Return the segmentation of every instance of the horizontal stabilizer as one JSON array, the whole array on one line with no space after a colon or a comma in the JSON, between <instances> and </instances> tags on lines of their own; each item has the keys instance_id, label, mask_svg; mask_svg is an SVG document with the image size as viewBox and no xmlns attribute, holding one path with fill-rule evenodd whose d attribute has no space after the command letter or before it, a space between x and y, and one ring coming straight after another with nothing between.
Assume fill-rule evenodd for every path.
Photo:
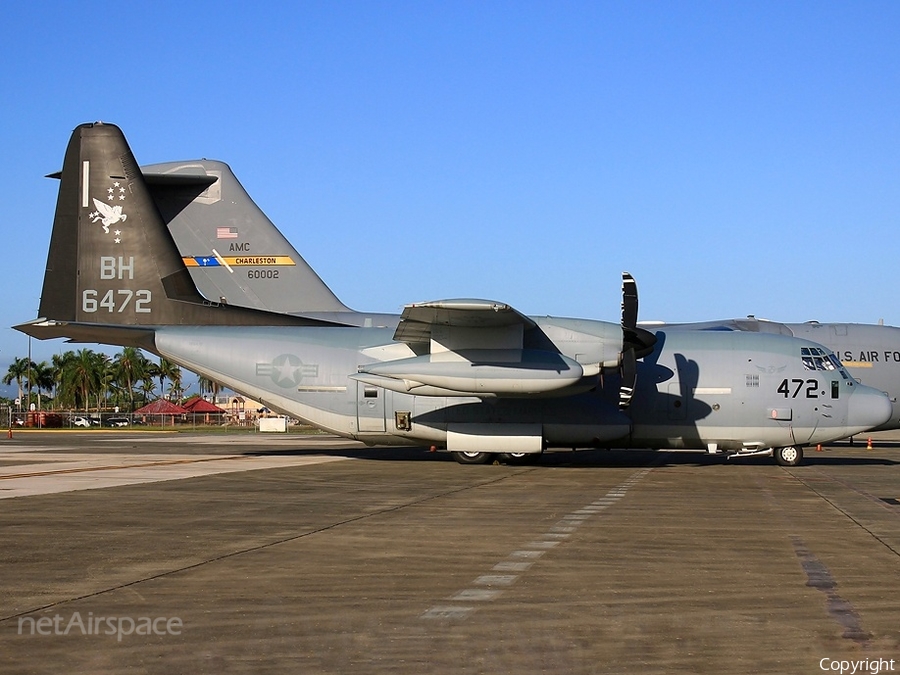
<instances>
[{"instance_id":1,"label":"horizontal stabilizer","mask_svg":"<svg viewBox=\"0 0 900 675\"><path fill-rule=\"evenodd\" d=\"M144 179L147 184L153 186L173 186L178 187L199 186L206 187L214 183L218 180L217 176L213 175L185 173L153 173L143 172Z\"/></svg>"},{"instance_id":2,"label":"horizontal stabilizer","mask_svg":"<svg viewBox=\"0 0 900 675\"><path fill-rule=\"evenodd\" d=\"M13 328L39 340L62 338L68 338L68 342L87 343L100 343L104 344L139 347L153 351L154 341L154 331L140 326L105 325L99 324L59 321L54 321L41 318L15 326Z\"/></svg>"}]
</instances>

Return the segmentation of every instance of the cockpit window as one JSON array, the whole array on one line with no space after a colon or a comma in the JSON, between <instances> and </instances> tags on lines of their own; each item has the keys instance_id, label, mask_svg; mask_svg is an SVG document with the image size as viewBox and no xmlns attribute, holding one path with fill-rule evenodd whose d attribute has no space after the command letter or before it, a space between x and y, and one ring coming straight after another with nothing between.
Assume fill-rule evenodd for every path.
<instances>
[{"instance_id":1,"label":"cockpit window","mask_svg":"<svg viewBox=\"0 0 900 675\"><path fill-rule=\"evenodd\" d=\"M849 377L843 368L841 363L834 354L817 347L801 347L801 358L805 369L813 371L839 371L845 380Z\"/></svg>"},{"instance_id":2,"label":"cockpit window","mask_svg":"<svg viewBox=\"0 0 900 675\"><path fill-rule=\"evenodd\" d=\"M835 368L835 369L839 370L843 373L844 371L843 366L834 353L829 353L828 356Z\"/></svg>"}]
</instances>

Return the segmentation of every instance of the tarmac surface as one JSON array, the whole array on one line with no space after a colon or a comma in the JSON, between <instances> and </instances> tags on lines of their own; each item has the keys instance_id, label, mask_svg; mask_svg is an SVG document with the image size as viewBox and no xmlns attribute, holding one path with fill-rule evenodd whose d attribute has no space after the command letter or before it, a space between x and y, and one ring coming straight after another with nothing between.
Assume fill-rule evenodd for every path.
<instances>
[{"instance_id":1,"label":"tarmac surface","mask_svg":"<svg viewBox=\"0 0 900 675\"><path fill-rule=\"evenodd\" d=\"M371 449L330 436L16 432L0 445L0 673L544 673L792 673L900 671L900 434L875 434L873 449L841 443L808 454L805 466L785 469L764 458L730 461L698 454L612 451L551 452L539 466L463 466L427 449Z\"/></svg>"}]
</instances>

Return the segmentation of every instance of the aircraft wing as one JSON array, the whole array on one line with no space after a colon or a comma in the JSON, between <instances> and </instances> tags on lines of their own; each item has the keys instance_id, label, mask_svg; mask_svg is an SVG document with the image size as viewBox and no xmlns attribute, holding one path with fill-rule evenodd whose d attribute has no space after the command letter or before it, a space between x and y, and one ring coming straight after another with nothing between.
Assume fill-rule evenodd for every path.
<instances>
[{"instance_id":1,"label":"aircraft wing","mask_svg":"<svg viewBox=\"0 0 900 675\"><path fill-rule=\"evenodd\" d=\"M449 328L507 331L511 329L518 333L536 326L533 321L510 306L506 304L489 300L469 299L451 299L405 305L404 309L393 339L400 342L413 343L426 343L431 341L435 332L445 332ZM521 339L518 346L521 348Z\"/></svg>"},{"instance_id":2,"label":"aircraft wing","mask_svg":"<svg viewBox=\"0 0 900 675\"><path fill-rule=\"evenodd\" d=\"M558 352L524 347L524 331L536 326L535 322L506 304L488 300L468 299L453 299L406 305L393 339L414 346L428 345L429 349L419 356L361 366L353 379L396 391L448 396L546 396L571 387L581 381L585 373L580 363Z\"/></svg>"}]
</instances>

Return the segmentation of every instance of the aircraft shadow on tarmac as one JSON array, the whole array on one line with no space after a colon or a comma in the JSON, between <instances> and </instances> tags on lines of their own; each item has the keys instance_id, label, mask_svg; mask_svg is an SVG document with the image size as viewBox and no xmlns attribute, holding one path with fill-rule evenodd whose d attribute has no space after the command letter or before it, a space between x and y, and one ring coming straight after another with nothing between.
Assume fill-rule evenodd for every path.
<instances>
[{"instance_id":1,"label":"aircraft shadow on tarmac","mask_svg":"<svg viewBox=\"0 0 900 675\"><path fill-rule=\"evenodd\" d=\"M560 450L548 451L532 462L498 462L513 467L580 468L639 468L651 466L674 466L711 467L730 463L738 467L742 465L758 466L774 464L770 457L749 457L730 460L723 456L713 456L686 452L682 453L630 450L585 449L576 451ZM426 447L372 447L374 448L282 449L267 451L250 451L242 454L249 456L288 456L319 455L375 461L430 462L449 462L457 469L466 470L453 460L449 453L431 451ZM879 456L867 457L831 456L808 449L802 466L855 466L900 465L900 461ZM900 446L900 444L879 444L879 448ZM469 470L479 470L477 465Z\"/></svg>"}]
</instances>

